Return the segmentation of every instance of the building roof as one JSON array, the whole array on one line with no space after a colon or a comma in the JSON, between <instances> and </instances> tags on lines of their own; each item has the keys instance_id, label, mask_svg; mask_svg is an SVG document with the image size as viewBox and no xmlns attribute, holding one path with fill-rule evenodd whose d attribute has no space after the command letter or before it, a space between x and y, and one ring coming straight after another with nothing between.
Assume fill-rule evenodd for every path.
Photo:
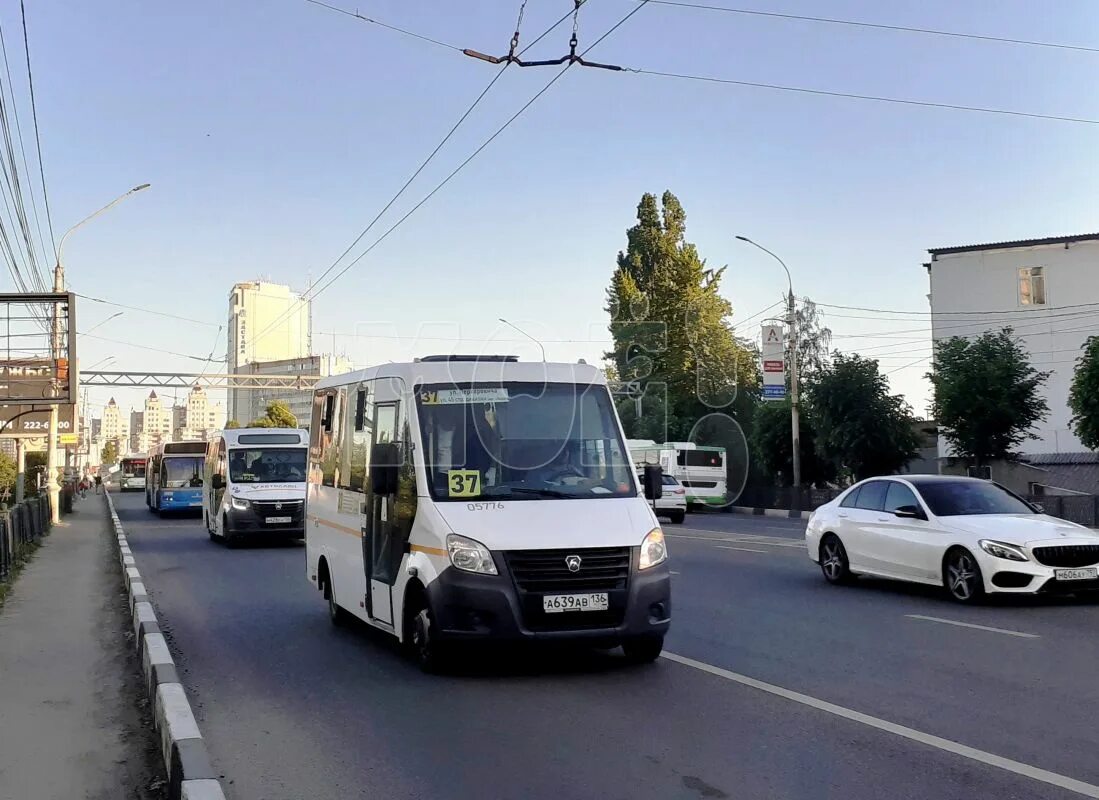
<instances>
[{"instance_id":1,"label":"building roof","mask_svg":"<svg viewBox=\"0 0 1099 800\"><path fill-rule=\"evenodd\" d=\"M1099 464L1099 452L1084 451L1084 452L1043 453L1037 454L1027 454L1022 456L1021 460L1034 465L1066 465Z\"/></svg>"},{"instance_id":2,"label":"building roof","mask_svg":"<svg viewBox=\"0 0 1099 800\"><path fill-rule=\"evenodd\" d=\"M1067 245L1078 242L1099 240L1099 233L1089 233L1078 235L1021 240L928 249L933 258L942 255L981 251L1053 245Z\"/></svg>"}]
</instances>

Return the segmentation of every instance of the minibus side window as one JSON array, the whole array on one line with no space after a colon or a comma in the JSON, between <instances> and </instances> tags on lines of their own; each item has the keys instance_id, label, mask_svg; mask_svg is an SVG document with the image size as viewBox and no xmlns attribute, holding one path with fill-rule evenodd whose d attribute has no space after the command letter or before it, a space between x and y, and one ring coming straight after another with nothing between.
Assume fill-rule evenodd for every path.
<instances>
[{"instance_id":1,"label":"minibus side window","mask_svg":"<svg viewBox=\"0 0 1099 800\"><path fill-rule=\"evenodd\" d=\"M356 393L355 388L340 388L341 404L341 440L338 455L337 486L342 489L352 489L352 455L354 442L353 438L356 419L355 417L356 405L355 401Z\"/></svg>"},{"instance_id":2,"label":"minibus side window","mask_svg":"<svg viewBox=\"0 0 1099 800\"><path fill-rule=\"evenodd\" d=\"M418 495L414 454L410 418L410 414L415 413L414 403L401 403L400 409L399 444L401 452L401 462L398 472L398 487L396 501L397 535L402 542L407 542L410 537L417 509Z\"/></svg>"},{"instance_id":3,"label":"minibus side window","mask_svg":"<svg viewBox=\"0 0 1099 800\"><path fill-rule=\"evenodd\" d=\"M350 448L350 467L349 488L354 491L365 493L368 470L368 453L371 441L372 429L372 422L368 415L369 385L364 383L358 387L349 406L352 410L353 420L349 426Z\"/></svg>"},{"instance_id":4,"label":"minibus side window","mask_svg":"<svg viewBox=\"0 0 1099 800\"><path fill-rule=\"evenodd\" d=\"M333 487L337 486L338 461L340 446L340 430L341 426L340 401L347 392L342 389L338 392L334 391L326 396L325 411L322 421L320 462L322 471L322 485Z\"/></svg>"}]
</instances>

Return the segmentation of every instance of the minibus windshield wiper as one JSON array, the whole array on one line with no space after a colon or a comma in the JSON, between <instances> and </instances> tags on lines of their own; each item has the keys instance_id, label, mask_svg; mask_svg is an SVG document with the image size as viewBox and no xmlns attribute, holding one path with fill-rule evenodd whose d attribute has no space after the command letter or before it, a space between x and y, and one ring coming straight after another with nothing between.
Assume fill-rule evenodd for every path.
<instances>
[{"instance_id":1,"label":"minibus windshield wiper","mask_svg":"<svg viewBox=\"0 0 1099 800\"><path fill-rule=\"evenodd\" d=\"M560 498L574 498L578 495L551 488L516 486L505 486L505 488L512 492L535 494L542 496Z\"/></svg>"}]
</instances>

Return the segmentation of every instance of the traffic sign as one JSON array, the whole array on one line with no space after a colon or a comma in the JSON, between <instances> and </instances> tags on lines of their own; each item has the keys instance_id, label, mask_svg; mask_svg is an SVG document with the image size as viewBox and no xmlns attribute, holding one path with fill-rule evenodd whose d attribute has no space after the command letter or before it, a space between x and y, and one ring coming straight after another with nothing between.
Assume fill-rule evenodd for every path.
<instances>
[{"instance_id":1,"label":"traffic sign","mask_svg":"<svg viewBox=\"0 0 1099 800\"><path fill-rule=\"evenodd\" d=\"M59 446L74 445L78 444L79 440L79 435L76 433L62 433L58 435L58 442Z\"/></svg>"}]
</instances>

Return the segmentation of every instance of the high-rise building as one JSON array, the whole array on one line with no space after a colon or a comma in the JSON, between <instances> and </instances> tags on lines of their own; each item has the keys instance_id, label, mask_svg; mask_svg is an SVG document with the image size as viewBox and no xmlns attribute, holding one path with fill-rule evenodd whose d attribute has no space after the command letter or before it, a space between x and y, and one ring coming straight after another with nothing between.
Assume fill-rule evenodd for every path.
<instances>
[{"instance_id":1,"label":"high-rise building","mask_svg":"<svg viewBox=\"0 0 1099 800\"><path fill-rule=\"evenodd\" d=\"M144 415L144 411L131 410L129 417L129 442L128 452L138 454L146 452L148 447L148 441L145 435ZM122 448L124 451L128 448Z\"/></svg>"},{"instance_id":2,"label":"high-rise building","mask_svg":"<svg viewBox=\"0 0 1099 800\"><path fill-rule=\"evenodd\" d=\"M130 421L124 418L121 410L112 396L104 410L101 422L101 437L104 442L114 442L121 453L126 450L129 444Z\"/></svg>"},{"instance_id":3,"label":"high-rise building","mask_svg":"<svg viewBox=\"0 0 1099 800\"><path fill-rule=\"evenodd\" d=\"M145 402L143 418L143 431L145 439L142 451L145 452L165 442L171 441L173 416L171 407L165 406L155 391L151 391Z\"/></svg>"},{"instance_id":4,"label":"high-rise building","mask_svg":"<svg viewBox=\"0 0 1099 800\"><path fill-rule=\"evenodd\" d=\"M324 355L311 355L305 357L248 364L239 370L244 374L276 376L295 375L319 375L323 377L351 372L354 368L352 362L344 356ZM234 418L243 425L264 414L267 404L274 401L283 401L298 419L299 427L307 428L310 423L313 394L312 389L301 390L285 389L265 389L240 393L248 396L247 403L240 404L244 415Z\"/></svg>"},{"instance_id":5,"label":"high-rise building","mask_svg":"<svg viewBox=\"0 0 1099 800\"><path fill-rule=\"evenodd\" d=\"M228 338L228 372L238 374L246 364L301 358L309 355L311 347L311 325L310 302L301 295L291 291L288 286L260 281L235 284L229 297ZM238 420L247 416L252 390L230 390L229 395L229 417Z\"/></svg>"},{"instance_id":6,"label":"high-rise building","mask_svg":"<svg viewBox=\"0 0 1099 800\"><path fill-rule=\"evenodd\" d=\"M223 408L220 403L212 402L203 387L195 386L187 396L185 405L177 406L175 437L182 440L207 439L215 432L223 427L225 421Z\"/></svg>"}]
</instances>

